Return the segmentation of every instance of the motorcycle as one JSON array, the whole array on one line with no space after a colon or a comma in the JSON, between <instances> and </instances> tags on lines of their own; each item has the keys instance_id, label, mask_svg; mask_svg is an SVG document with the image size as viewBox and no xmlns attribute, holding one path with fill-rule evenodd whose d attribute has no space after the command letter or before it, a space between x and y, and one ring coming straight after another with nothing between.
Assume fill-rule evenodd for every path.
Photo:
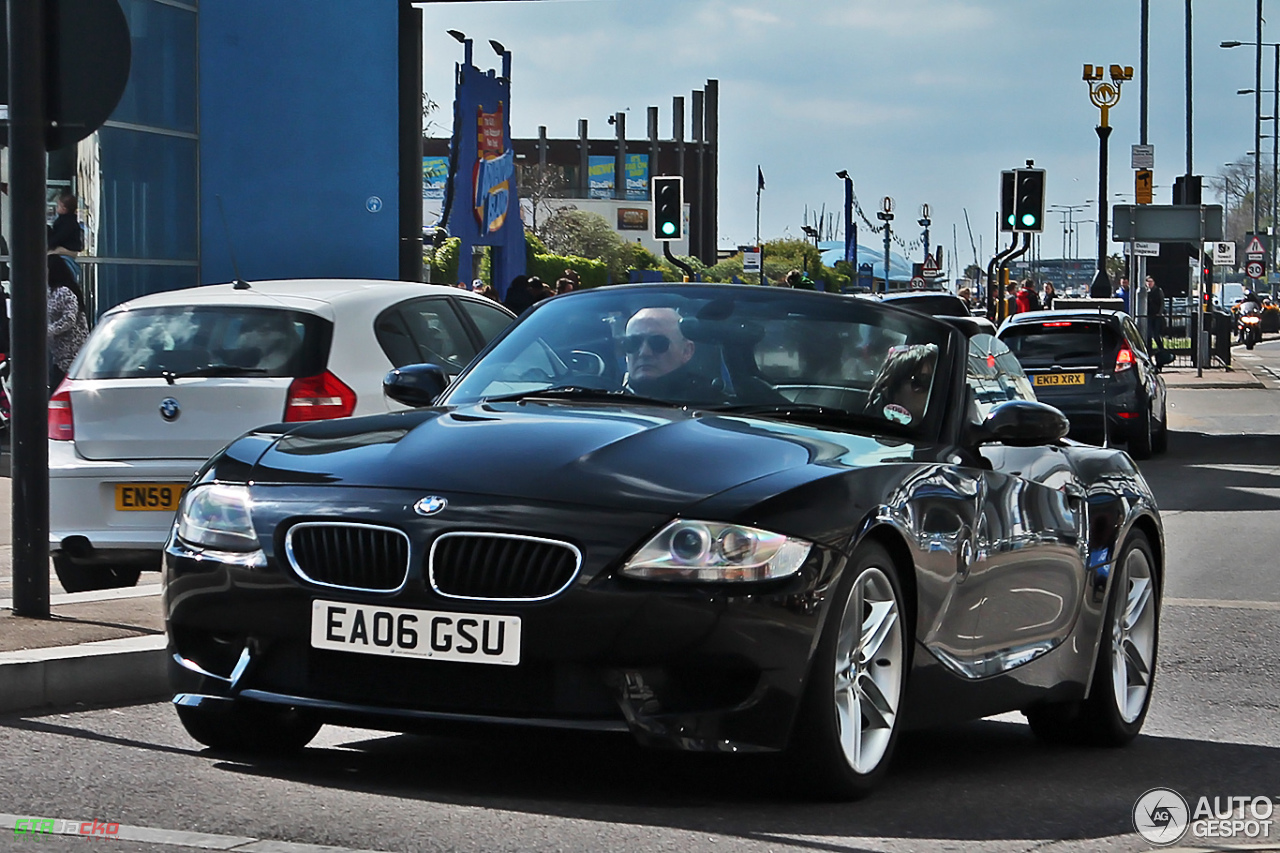
<instances>
[{"instance_id":1,"label":"motorcycle","mask_svg":"<svg viewBox=\"0 0 1280 853\"><path fill-rule=\"evenodd\" d=\"M1262 341L1261 326L1261 310L1255 303L1249 302L1241 305L1237 320L1237 329L1238 341L1244 344L1247 350L1252 350L1256 344Z\"/></svg>"}]
</instances>

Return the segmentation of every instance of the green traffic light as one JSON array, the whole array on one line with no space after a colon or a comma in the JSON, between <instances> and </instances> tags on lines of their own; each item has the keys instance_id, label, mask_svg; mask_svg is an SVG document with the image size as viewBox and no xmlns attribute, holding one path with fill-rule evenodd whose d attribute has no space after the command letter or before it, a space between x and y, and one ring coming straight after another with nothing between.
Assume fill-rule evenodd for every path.
<instances>
[{"instance_id":1,"label":"green traffic light","mask_svg":"<svg viewBox=\"0 0 1280 853\"><path fill-rule=\"evenodd\" d=\"M1012 226L1015 224L1015 218L1013 214L1010 214L1006 220L1009 225Z\"/></svg>"},{"instance_id":2,"label":"green traffic light","mask_svg":"<svg viewBox=\"0 0 1280 853\"><path fill-rule=\"evenodd\" d=\"M676 227L673 222L668 221L668 222L663 223L662 227L663 233L670 235L675 233Z\"/></svg>"},{"instance_id":3,"label":"green traffic light","mask_svg":"<svg viewBox=\"0 0 1280 853\"><path fill-rule=\"evenodd\" d=\"M1034 214L1027 213L1023 215L1022 220L1023 225L1027 227L1033 227L1036 223L1036 218Z\"/></svg>"}]
</instances>

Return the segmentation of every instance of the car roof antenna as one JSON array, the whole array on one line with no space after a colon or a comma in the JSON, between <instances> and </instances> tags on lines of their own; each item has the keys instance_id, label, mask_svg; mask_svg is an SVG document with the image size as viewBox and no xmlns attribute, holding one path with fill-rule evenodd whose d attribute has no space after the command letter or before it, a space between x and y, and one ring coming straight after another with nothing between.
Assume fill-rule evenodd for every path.
<instances>
[{"instance_id":1,"label":"car roof antenna","mask_svg":"<svg viewBox=\"0 0 1280 853\"><path fill-rule=\"evenodd\" d=\"M241 277L238 266L223 206L222 199L220 194L215 195L227 240L230 258L233 266L233 270L235 277L233 288L237 290L245 290L250 289L250 284Z\"/></svg>"}]
</instances>

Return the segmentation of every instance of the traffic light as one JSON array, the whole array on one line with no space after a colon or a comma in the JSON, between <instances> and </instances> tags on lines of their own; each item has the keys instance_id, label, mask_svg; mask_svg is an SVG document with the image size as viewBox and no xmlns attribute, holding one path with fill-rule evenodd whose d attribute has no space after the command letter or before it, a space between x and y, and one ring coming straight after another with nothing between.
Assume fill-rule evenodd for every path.
<instances>
[{"instance_id":1,"label":"traffic light","mask_svg":"<svg viewBox=\"0 0 1280 853\"><path fill-rule=\"evenodd\" d=\"M1015 197L1013 206L1014 220L1013 230L1028 232L1042 232L1044 227L1045 193L1045 171L1041 169L1019 169L1016 173Z\"/></svg>"},{"instance_id":2,"label":"traffic light","mask_svg":"<svg viewBox=\"0 0 1280 853\"><path fill-rule=\"evenodd\" d=\"M1016 176L1014 171L1006 170L1001 172L1001 187L1000 228L1001 232L1010 232L1014 230L1014 209Z\"/></svg>"},{"instance_id":3,"label":"traffic light","mask_svg":"<svg viewBox=\"0 0 1280 853\"><path fill-rule=\"evenodd\" d=\"M653 232L654 239L664 241L683 239L683 178L678 176L666 176L652 178Z\"/></svg>"}]
</instances>

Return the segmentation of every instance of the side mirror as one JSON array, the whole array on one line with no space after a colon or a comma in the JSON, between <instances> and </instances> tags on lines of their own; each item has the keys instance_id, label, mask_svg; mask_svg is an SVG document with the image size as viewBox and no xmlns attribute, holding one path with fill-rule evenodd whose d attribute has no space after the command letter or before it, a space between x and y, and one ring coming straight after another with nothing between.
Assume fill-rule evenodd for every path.
<instances>
[{"instance_id":1,"label":"side mirror","mask_svg":"<svg viewBox=\"0 0 1280 853\"><path fill-rule=\"evenodd\" d=\"M1051 444L1066 436L1071 426L1067 417L1057 409L1044 403L1024 400L1010 400L994 407L983 424L975 428L972 437L974 444L999 443L1011 446L1033 446Z\"/></svg>"},{"instance_id":2,"label":"side mirror","mask_svg":"<svg viewBox=\"0 0 1280 853\"><path fill-rule=\"evenodd\" d=\"M1165 350L1160 350L1155 354L1156 356L1155 360L1158 367L1163 367L1169 365L1176 359L1176 355L1172 352Z\"/></svg>"},{"instance_id":3,"label":"side mirror","mask_svg":"<svg viewBox=\"0 0 1280 853\"><path fill-rule=\"evenodd\" d=\"M448 378L440 366L433 364L414 364L391 370L385 376L383 382L384 393L393 400L411 407L422 407L431 405L443 392L448 384Z\"/></svg>"}]
</instances>

